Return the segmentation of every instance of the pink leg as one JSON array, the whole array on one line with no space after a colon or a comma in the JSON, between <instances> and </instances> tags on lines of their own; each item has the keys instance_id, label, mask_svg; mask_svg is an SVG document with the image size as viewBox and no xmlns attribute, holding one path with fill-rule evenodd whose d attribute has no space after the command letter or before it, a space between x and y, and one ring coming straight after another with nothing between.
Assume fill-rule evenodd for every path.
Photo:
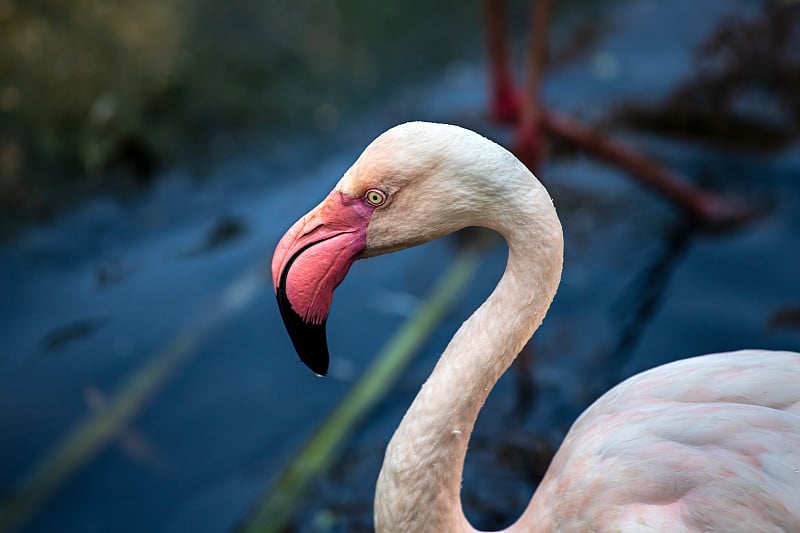
<instances>
[{"instance_id":1,"label":"pink leg","mask_svg":"<svg viewBox=\"0 0 800 533\"><path fill-rule=\"evenodd\" d=\"M486 21L486 37L490 75L490 113L495 120L505 123L516 123L519 113L520 99L511 72L507 32L505 0L484 0L484 9Z\"/></svg>"},{"instance_id":2,"label":"pink leg","mask_svg":"<svg viewBox=\"0 0 800 533\"><path fill-rule=\"evenodd\" d=\"M486 32L490 73L490 104L492 116L499 121L517 124L514 151L523 163L535 172L543 156L547 135L557 136L628 172L636 179L665 197L699 222L710 228L726 228L751 220L755 211L742 202L729 201L697 187L683 177L574 119L549 110L540 102L540 87L545 64L551 0L532 0L533 7L526 93L521 95L516 89L510 68L504 0L484 0L487 27Z\"/></svg>"},{"instance_id":3,"label":"pink leg","mask_svg":"<svg viewBox=\"0 0 800 533\"><path fill-rule=\"evenodd\" d=\"M526 92L522 100L516 137L515 151L519 158L533 171L537 170L545 151L545 137L542 132L541 117L544 107L541 102L540 90L546 64L548 36L551 0L536 0L533 2L528 62Z\"/></svg>"},{"instance_id":4,"label":"pink leg","mask_svg":"<svg viewBox=\"0 0 800 533\"><path fill-rule=\"evenodd\" d=\"M576 145L590 153L628 172L638 180L679 206L689 215L711 229L725 229L750 220L757 213L741 202L725 200L714 194L700 189L680 175L658 164L629 148L574 119L550 110L543 110L541 118L543 127L547 133L561 138Z\"/></svg>"}]
</instances>

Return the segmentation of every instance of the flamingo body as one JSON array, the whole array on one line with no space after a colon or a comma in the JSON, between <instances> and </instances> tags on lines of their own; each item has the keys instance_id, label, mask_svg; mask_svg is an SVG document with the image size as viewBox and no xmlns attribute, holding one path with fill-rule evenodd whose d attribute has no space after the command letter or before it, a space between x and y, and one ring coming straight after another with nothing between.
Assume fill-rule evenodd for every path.
<instances>
[{"instance_id":1,"label":"flamingo body","mask_svg":"<svg viewBox=\"0 0 800 533\"><path fill-rule=\"evenodd\" d=\"M789 352L749 350L697 357L675 362L639 374L614 387L586 410L574 424L554 458L531 504L542 522L550 525L542 531L587 531L603 523L603 530L636 531L800 531L800 390L800 355Z\"/></svg>"},{"instance_id":2,"label":"flamingo body","mask_svg":"<svg viewBox=\"0 0 800 533\"><path fill-rule=\"evenodd\" d=\"M469 437L488 394L544 318L560 281L563 258L563 236L552 200L540 182L508 151L475 133L455 126L410 122L388 130L369 145L324 201L290 228L276 248L272 269L279 307L300 358L317 373L324 374L329 362L324 327L334 290L355 260L424 243L473 224L493 229L504 236L510 250L505 273L490 296L456 332L389 442L376 488L375 527L377 532L466 533L475 531L464 516L460 500L461 478ZM800 353L752 350L703 356L672 363L634 376L605 394L575 422L525 512L506 532L668 531L673 532L800 532Z\"/></svg>"}]
</instances>

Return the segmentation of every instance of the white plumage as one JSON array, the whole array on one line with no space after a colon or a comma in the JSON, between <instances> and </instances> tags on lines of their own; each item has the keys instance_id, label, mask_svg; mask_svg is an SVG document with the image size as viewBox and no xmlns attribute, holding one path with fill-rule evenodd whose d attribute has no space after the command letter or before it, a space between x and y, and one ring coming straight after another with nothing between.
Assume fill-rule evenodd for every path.
<instances>
[{"instance_id":1,"label":"white plumage","mask_svg":"<svg viewBox=\"0 0 800 533\"><path fill-rule=\"evenodd\" d=\"M468 226L486 226L502 234L510 248L506 271L492 294L456 333L401 422L388 447L376 490L375 523L377 532L458 533L474 531L463 515L460 500L461 477L469 436L486 397L541 322L558 288L563 260L563 236L551 199L539 181L509 151L470 131L442 124L410 123L393 128L374 140L336 186L334 194L294 226L280 242L273 265L274 279L315 284L313 275L330 276L320 253L295 278L281 273L309 246L298 242L335 230L335 238L344 239L363 227L348 229L341 221L351 218L348 206L376 188L388 201L357 220L366 226L366 242L359 245L358 257L368 257L419 244ZM570 430L527 509L508 532L704 531L725 532L800 532L800 353L751 350L698 357L668 364L633 377L609 391L583 413Z\"/></svg>"}]
</instances>

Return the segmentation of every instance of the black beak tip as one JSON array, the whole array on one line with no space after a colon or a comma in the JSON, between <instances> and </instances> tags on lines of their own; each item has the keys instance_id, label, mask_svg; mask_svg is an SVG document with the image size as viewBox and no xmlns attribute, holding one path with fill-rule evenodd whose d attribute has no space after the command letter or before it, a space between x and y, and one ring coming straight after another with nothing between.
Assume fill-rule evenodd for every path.
<instances>
[{"instance_id":1,"label":"black beak tip","mask_svg":"<svg viewBox=\"0 0 800 533\"><path fill-rule=\"evenodd\" d=\"M305 356L299 352L298 353L302 362L314 372L318 377L323 377L327 374L329 367L329 355L327 351L323 354L313 354Z\"/></svg>"},{"instance_id":2,"label":"black beak tip","mask_svg":"<svg viewBox=\"0 0 800 533\"><path fill-rule=\"evenodd\" d=\"M325 376L329 368L329 355L326 336L325 320L319 324L308 323L292 309L284 290L278 289L277 294L278 304L283 321L298 355L303 363L319 376Z\"/></svg>"}]
</instances>

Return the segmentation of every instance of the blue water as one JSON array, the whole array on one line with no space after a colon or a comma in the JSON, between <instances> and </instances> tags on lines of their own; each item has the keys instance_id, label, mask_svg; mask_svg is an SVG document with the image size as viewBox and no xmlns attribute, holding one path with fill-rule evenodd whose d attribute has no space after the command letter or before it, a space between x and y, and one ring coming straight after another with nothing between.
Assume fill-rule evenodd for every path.
<instances>
[{"instance_id":1,"label":"blue water","mask_svg":"<svg viewBox=\"0 0 800 533\"><path fill-rule=\"evenodd\" d=\"M220 313L219 295L253 269L266 268L277 240L291 223L321 199L372 137L395 123L415 119L461 123L507 143L510 132L485 120L483 63L474 51L443 69L441 77L387 96L386 103L345 121L335 136L260 140L232 159L208 169L200 182L185 168L173 168L137 199L98 198L0 247L0 432L0 493L13 494L27 474L69 430L107 402L133 374L185 330L199 332L199 342L130 422L42 503L21 531L226 532L241 519L286 461L349 388L381 345L412 311L453 255L453 244L445 240L394 255L357 263L337 293L328 327L332 358L331 377L318 380L298 361L280 321L268 279L256 277L242 301ZM535 403L519 414L515 373L511 372L497 386L479 420L465 474L465 508L477 527L500 527L523 508L536 484L507 451L537 443L556 444L576 415L601 392L632 373L679 357L743 347L800 349L800 328L776 319L776 312L800 308L800 186L800 150L796 145L778 153L755 154L622 131L612 133L689 176L711 176L712 186L771 206L765 216L746 228L716 236L691 230L668 204L615 170L581 156L548 161L539 174L554 196L568 239L563 282L551 312L534 340L533 363L523 373L534 383ZM612 27L589 52L549 76L545 90L550 105L595 119L622 101L655 101L691 73L692 51L724 12L749 6L749 2L706 1L700 9L687 0L613 2L606 15ZM487 254L474 285L424 347L420 357L358 433L331 474L314 486L295 523L298 531L368 529L372 492L385 443L451 334L489 292L502 272L506 252L500 245ZM230 240L214 245L208 234L228 225ZM612 56L617 74L599 77L597 67ZM215 309L214 321L202 322Z\"/></svg>"}]
</instances>

